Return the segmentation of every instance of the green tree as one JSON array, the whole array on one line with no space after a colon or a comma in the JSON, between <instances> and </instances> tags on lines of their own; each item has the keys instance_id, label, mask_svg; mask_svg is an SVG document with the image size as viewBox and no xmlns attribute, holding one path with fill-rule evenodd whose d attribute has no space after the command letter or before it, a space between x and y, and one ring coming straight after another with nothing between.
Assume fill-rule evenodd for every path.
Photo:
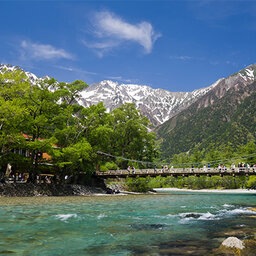
<instances>
[{"instance_id":1,"label":"green tree","mask_svg":"<svg viewBox=\"0 0 256 256\"><path fill-rule=\"evenodd\" d=\"M74 82L70 83L61 82L53 86L56 91L57 88L58 93L61 97L62 101L63 102L68 105L70 105L78 102L78 101L81 97L81 93L84 89L88 87L88 86L84 81L80 80L75 80Z\"/></svg>"},{"instance_id":2,"label":"green tree","mask_svg":"<svg viewBox=\"0 0 256 256\"><path fill-rule=\"evenodd\" d=\"M180 167L188 167L188 163L190 163L190 157L188 153L179 153L181 154L177 154L172 157L171 161L175 166Z\"/></svg>"},{"instance_id":3,"label":"green tree","mask_svg":"<svg viewBox=\"0 0 256 256\"><path fill-rule=\"evenodd\" d=\"M77 144L70 145L60 150L52 150L52 156L56 166L62 171L59 174L62 181L64 177L66 175L70 175L77 174L82 171L87 171L91 172L92 168L93 168L91 158L92 160L93 151L91 145L85 140L87 139L82 139L82 140L76 143Z\"/></svg>"},{"instance_id":4,"label":"green tree","mask_svg":"<svg viewBox=\"0 0 256 256\"><path fill-rule=\"evenodd\" d=\"M27 146L31 153L30 155L31 159L31 176L30 174L31 181L34 181L39 171L39 161L40 161L42 152L49 152L51 148L54 141L53 137L55 128L58 123L56 122L56 118L61 111L61 105L57 103L60 99L60 96L57 91L50 90L51 88L57 81L53 79L48 80L41 80L38 84L31 86L29 91L24 95L22 105L26 110L27 114L23 121L22 128L22 133L28 135L28 140L29 142Z\"/></svg>"},{"instance_id":5,"label":"green tree","mask_svg":"<svg viewBox=\"0 0 256 256\"><path fill-rule=\"evenodd\" d=\"M250 142L245 145L240 146L237 152L239 156L249 156L240 160L243 161L244 161L250 164L251 165L255 164L256 162L256 155L255 157L256 151L256 146L254 142Z\"/></svg>"},{"instance_id":6,"label":"green tree","mask_svg":"<svg viewBox=\"0 0 256 256\"><path fill-rule=\"evenodd\" d=\"M203 159L202 157L203 153L199 148L197 145L193 150L193 153L191 155L191 162L194 163L199 163L200 166L200 162L201 163Z\"/></svg>"},{"instance_id":7,"label":"green tree","mask_svg":"<svg viewBox=\"0 0 256 256\"><path fill-rule=\"evenodd\" d=\"M111 151L116 155L121 156L126 158L152 162L154 158L157 155L155 141L155 134L148 131L149 122L147 118L140 113L135 107L135 104L127 103L112 111L113 121L112 119L113 135L111 141ZM127 162L123 162L123 167L127 167Z\"/></svg>"},{"instance_id":8,"label":"green tree","mask_svg":"<svg viewBox=\"0 0 256 256\"><path fill-rule=\"evenodd\" d=\"M26 109L23 105L23 98L31 87L27 80L25 76L21 71L17 71L11 72L3 71L0 75L0 163L2 171L5 171L7 164L9 163L13 166L24 159L24 157L21 157L14 153L14 149L24 148L25 144L25 140L21 133L21 127L27 113Z\"/></svg>"},{"instance_id":9,"label":"green tree","mask_svg":"<svg viewBox=\"0 0 256 256\"><path fill-rule=\"evenodd\" d=\"M221 159L221 155L220 150L219 151L214 143L210 143L209 146L206 151L205 156L204 158L207 163L210 163L211 166L217 166L218 164L219 163L214 162Z\"/></svg>"}]
</instances>

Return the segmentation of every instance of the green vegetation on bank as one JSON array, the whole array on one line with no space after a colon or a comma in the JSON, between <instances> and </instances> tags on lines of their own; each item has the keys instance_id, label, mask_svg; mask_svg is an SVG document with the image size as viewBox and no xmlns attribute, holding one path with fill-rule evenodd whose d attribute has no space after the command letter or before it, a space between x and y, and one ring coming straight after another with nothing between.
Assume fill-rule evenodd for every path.
<instances>
[{"instance_id":1,"label":"green vegetation on bank","mask_svg":"<svg viewBox=\"0 0 256 256\"><path fill-rule=\"evenodd\" d=\"M224 177L216 176L209 177L205 176L195 177L196 176L182 177L163 177L159 176L155 177L137 178L128 178L126 181L126 186L129 191L140 192L146 192L154 188L176 188L185 189L183 188L190 189L227 189L250 188L254 188L255 190L256 184L256 176L254 175L249 177L241 176L234 177L228 176L222 176Z\"/></svg>"}]
</instances>

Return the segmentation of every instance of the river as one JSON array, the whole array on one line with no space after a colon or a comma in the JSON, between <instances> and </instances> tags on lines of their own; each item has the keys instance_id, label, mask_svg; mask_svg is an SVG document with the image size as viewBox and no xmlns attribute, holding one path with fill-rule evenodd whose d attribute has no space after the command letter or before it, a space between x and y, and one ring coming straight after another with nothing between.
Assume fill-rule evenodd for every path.
<instances>
[{"instance_id":1,"label":"river","mask_svg":"<svg viewBox=\"0 0 256 256\"><path fill-rule=\"evenodd\" d=\"M247 208L256 206L256 196L251 194L228 194L172 192L163 194L149 195L103 196L73 197L64 197L0 198L0 255L34 255L38 256L49 255L53 256L58 255L148 255L209 255L212 249L218 247L225 238L232 234L243 230L241 237L256 228L255 213Z\"/></svg>"}]
</instances>

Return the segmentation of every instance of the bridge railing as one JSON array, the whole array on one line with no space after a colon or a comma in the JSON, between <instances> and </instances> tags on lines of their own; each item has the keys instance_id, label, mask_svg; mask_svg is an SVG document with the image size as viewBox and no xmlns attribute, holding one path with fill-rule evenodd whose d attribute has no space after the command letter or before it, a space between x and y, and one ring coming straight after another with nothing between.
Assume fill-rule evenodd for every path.
<instances>
[{"instance_id":1,"label":"bridge railing","mask_svg":"<svg viewBox=\"0 0 256 256\"><path fill-rule=\"evenodd\" d=\"M244 172L248 173L255 172L256 174L256 167L252 167L248 168L244 167L228 168L211 168L205 167L207 168L171 168L165 169L167 168L161 169L136 169L128 171L129 170L111 170L102 172L98 171L97 170L96 175L101 176L114 175L118 176L135 174L142 175L149 174L153 175L158 174L191 174L210 173L208 174L214 173L212 174L221 173L237 173Z\"/></svg>"}]
</instances>

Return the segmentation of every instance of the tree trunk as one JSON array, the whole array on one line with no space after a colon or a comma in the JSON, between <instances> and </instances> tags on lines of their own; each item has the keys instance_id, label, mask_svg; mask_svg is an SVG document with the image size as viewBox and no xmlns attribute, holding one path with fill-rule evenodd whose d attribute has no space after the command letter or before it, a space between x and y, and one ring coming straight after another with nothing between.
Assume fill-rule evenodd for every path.
<instances>
[{"instance_id":1,"label":"tree trunk","mask_svg":"<svg viewBox=\"0 0 256 256\"><path fill-rule=\"evenodd\" d=\"M4 177L3 176L4 181L8 180L9 177L12 171L11 168L11 166L8 162L6 170Z\"/></svg>"}]
</instances>

